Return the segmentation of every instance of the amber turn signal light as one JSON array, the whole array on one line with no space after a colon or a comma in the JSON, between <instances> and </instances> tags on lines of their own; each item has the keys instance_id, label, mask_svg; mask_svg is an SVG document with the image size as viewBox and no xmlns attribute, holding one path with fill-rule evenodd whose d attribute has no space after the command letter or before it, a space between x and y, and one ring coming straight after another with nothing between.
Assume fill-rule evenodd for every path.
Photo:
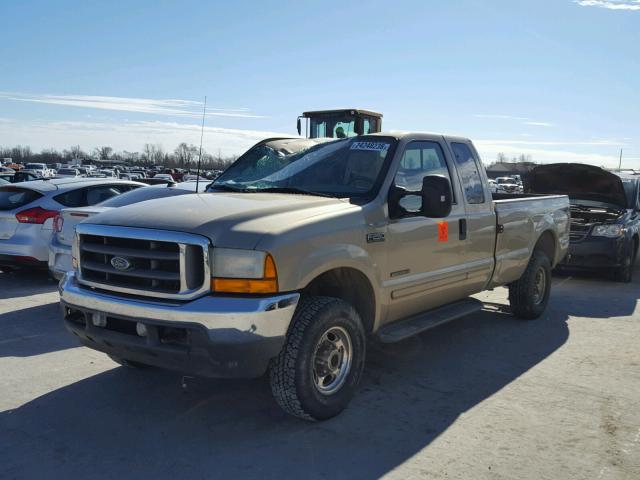
<instances>
[{"instance_id":1,"label":"amber turn signal light","mask_svg":"<svg viewBox=\"0 0 640 480\"><path fill-rule=\"evenodd\" d=\"M278 293L278 285L277 272L274 260L270 254L267 254L265 258L263 278L257 279L223 278L213 277L211 280L211 291L218 293L262 294Z\"/></svg>"}]
</instances>

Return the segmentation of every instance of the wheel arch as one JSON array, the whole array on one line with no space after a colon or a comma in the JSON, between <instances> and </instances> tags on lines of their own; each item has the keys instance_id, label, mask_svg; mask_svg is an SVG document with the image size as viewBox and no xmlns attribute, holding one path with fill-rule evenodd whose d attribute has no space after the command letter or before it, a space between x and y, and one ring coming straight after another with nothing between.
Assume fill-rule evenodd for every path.
<instances>
[{"instance_id":1,"label":"wheel arch","mask_svg":"<svg viewBox=\"0 0 640 480\"><path fill-rule=\"evenodd\" d=\"M357 268L349 267L336 267L323 272L314 277L302 290L302 295L317 296L328 296L342 299L354 307L362 320L366 334L372 333L376 322L377 313L375 289L367 275Z\"/></svg>"},{"instance_id":2,"label":"wheel arch","mask_svg":"<svg viewBox=\"0 0 640 480\"><path fill-rule=\"evenodd\" d=\"M555 235L552 230L545 230L539 237L532 251L532 255L536 251L542 251L549 259L553 268L556 264L557 240Z\"/></svg>"}]
</instances>

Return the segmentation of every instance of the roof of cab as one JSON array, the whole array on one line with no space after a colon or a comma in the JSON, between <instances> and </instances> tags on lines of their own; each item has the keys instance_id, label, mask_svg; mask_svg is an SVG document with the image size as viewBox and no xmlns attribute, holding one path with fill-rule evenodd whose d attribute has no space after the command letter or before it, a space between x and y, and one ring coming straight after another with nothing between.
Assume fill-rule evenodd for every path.
<instances>
[{"instance_id":1,"label":"roof of cab","mask_svg":"<svg viewBox=\"0 0 640 480\"><path fill-rule=\"evenodd\" d=\"M444 138L448 141L457 142L471 142L470 138L463 137L432 132L420 132L398 131L386 131L388 132L383 132L367 134L362 136L373 136L392 137L398 140L409 139L440 139Z\"/></svg>"}]
</instances>

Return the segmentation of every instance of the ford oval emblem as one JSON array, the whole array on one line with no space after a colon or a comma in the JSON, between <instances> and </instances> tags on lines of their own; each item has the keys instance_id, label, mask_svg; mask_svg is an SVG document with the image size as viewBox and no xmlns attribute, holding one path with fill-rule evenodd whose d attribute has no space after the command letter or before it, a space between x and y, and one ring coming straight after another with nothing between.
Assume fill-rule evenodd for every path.
<instances>
[{"instance_id":1,"label":"ford oval emblem","mask_svg":"<svg viewBox=\"0 0 640 480\"><path fill-rule=\"evenodd\" d=\"M113 267L114 268L119 271L124 271L129 270L132 266L131 262L126 258L118 256L116 256L112 258L110 262Z\"/></svg>"}]
</instances>

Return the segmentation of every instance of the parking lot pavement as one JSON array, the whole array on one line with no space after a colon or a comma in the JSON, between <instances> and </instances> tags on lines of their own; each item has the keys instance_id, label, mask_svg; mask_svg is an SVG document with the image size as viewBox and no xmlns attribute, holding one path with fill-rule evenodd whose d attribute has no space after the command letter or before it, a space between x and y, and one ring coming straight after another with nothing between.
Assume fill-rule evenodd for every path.
<instances>
[{"instance_id":1,"label":"parking lot pavement","mask_svg":"<svg viewBox=\"0 0 640 480\"><path fill-rule=\"evenodd\" d=\"M119 367L102 354L79 346L64 330L58 314L56 285L42 275L0 274L0 478L116 478L120 479L231 478L357 478L537 479L640 479L640 310L638 306L640 274L638 270L635 283L627 285L591 278L555 277L551 304L545 316L537 321L518 321L506 313L505 288L477 296L488 303L486 310L393 346L370 346L365 378L357 396L344 414L327 422L312 424L290 418L281 412L270 397L267 380L239 381L188 380L186 392L181 387L181 376L152 369L136 370Z\"/></svg>"}]
</instances>

